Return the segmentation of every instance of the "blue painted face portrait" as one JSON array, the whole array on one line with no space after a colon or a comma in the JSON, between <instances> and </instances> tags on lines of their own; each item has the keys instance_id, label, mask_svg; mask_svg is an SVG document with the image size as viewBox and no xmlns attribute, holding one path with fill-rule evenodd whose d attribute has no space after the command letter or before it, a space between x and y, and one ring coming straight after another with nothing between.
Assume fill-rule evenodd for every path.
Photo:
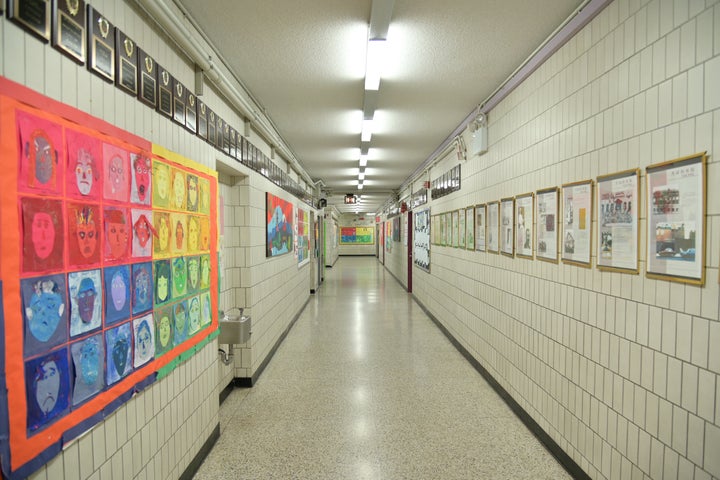
<instances>
[{"instance_id":1,"label":"blue painted face portrait","mask_svg":"<svg viewBox=\"0 0 720 480\"><path fill-rule=\"evenodd\" d=\"M78 342L71 344L71 352L74 369L74 384L72 402L74 406L93 396L103 389L104 384L102 372L103 371L104 345L102 340L102 336L98 334Z\"/></svg>"},{"instance_id":2,"label":"blue painted face portrait","mask_svg":"<svg viewBox=\"0 0 720 480\"><path fill-rule=\"evenodd\" d=\"M60 415L68 409L69 389L69 382L67 349L63 348L42 357L34 359L25 364L25 373L27 393L27 428L30 432L35 431L48 424L53 419Z\"/></svg>"},{"instance_id":3,"label":"blue painted face portrait","mask_svg":"<svg viewBox=\"0 0 720 480\"><path fill-rule=\"evenodd\" d=\"M21 286L25 326L25 352L26 356L38 354L64 342L67 337L67 311L65 285L65 279L63 275L53 275L37 278L21 280Z\"/></svg>"},{"instance_id":4,"label":"blue painted face portrait","mask_svg":"<svg viewBox=\"0 0 720 480\"><path fill-rule=\"evenodd\" d=\"M187 339L187 305L184 301L177 304L173 307L174 329L174 346L178 345Z\"/></svg>"},{"instance_id":5,"label":"blue painted face portrait","mask_svg":"<svg viewBox=\"0 0 720 480\"><path fill-rule=\"evenodd\" d=\"M131 338L132 336L130 323L126 323L118 327L106 332L106 363L107 361L106 376L107 384L109 385L116 382L127 375L132 370L131 353Z\"/></svg>"},{"instance_id":6,"label":"blue painted face portrait","mask_svg":"<svg viewBox=\"0 0 720 480\"><path fill-rule=\"evenodd\" d=\"M104 271L105 309L105 316L106 324L114 323L126 319L130 317L130 267L126 265L121 266L111 267L106 267Z\"/></svg>"},{"instance_id":7,"label":"blue painted face portrait","mask_svg":"<svg viewBox=\"0 0 720 480\"><path fill-rule=\"evenodd\" d=\"M137 368L151 360L155 353L154 329L152 317L152 313L143 317L133 320L134 335L135 339L134 366Z\"/></svg>"},{"instance_id":8,"label":"blue painted face portrait","mask_svg":"<svg viewBox=\"0 0 720 480\"><path fill-rule=\"evenodd\" d=\"M152 308L152 265L149 263L136 264L132 266L133 282L133 305L132 309L134 315L145 312Z\"/></svg>"}]
</instances>

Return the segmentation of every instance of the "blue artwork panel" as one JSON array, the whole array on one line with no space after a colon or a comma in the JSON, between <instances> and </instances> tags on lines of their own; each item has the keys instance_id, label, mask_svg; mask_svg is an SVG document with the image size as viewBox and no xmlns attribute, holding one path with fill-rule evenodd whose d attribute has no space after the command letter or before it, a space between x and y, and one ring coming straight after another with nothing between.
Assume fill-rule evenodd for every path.
<instances>
[{"instance_id":1,"label":"blue artwork panel","mask_svg":"<svg viewBox=\"0 0 720 480\"><path fill-rule=\"evenodd\" d=\"M155 349L153 314L148 314L133 320L133 327L135 343L134 354L134 367L137 368L154 359Z\"/></svg>"},{"instance_id":2,"label":"blue artwork panel","mask_svg":"<svg viewBox=\"0 0 720 480\"><path fill-rule=\"evenodd\" d=\"M131 323L128 322L105 332L106 348L106 381L107 385L111 385L129 374L132 370L132 330Z\"/></svg>"},{"instance_id":3,"label":"blue artwork panel","mask_svg":"<svg viewBox=\"0 0 720 480\"><path fill-rule=\"evenodd\" d=\"M69 309L67 304L65 275L57 274L21 280L22 305L24 324L24 352L26 358L48 351L52 348L66 342L68 334L67 319Z\"/></svg>"},{"instance_id":4,"label":"blue artwork panel","mask_svg":"<svg viewBox=\"0 0 720 480\"><path fill-rule=\"evenodd\" d=\"M71 351L73 370L73 386L72 405L75 406L92 397L103 389L104 385L103 364L104 366L104 344L101 333L71 344Z\"/></svg>"},{"instance_id":5,"label":"blue artwork panel","mask_svg":"<svg viewBox=\"0 0 720 480\"><path fill-rule=\"evenodd\" d=\"M68 364L68 353L66 347L25 362L25 375L27 410L27 432L33 432L39 430L67 412L69 404L70 380Z\"/></svg>"},{"instance_id":6,"label":"blue artwork panel","mask_svg":"<svg viewBox=\"0 0 720 480\"><path fill-rule=\"evenodd\" d=\"M127 264L122 266L110 267L105 268L104 272L105 308L105 319L106 325L112 324L129 318L131 301L130 292L130 268Z\"/></svg>"},{"instance_id":7,"label":"blue artwork panel","mask_svg":"<svg viewBox=\"0 0 720 480\"><path fill-rule=\"evenodd\" d=\"M102 311L103 299L102 290L101 271L98 269L68 273L68 278L70 302L71 303L70 326L70 335L73 337L96 329L102 326Z\"/></svg>"},{"instance_id":8,"label":"blue artwork panel","mask_svg":"<svg viewBox=\"0 0 720 480\"><path fill-rule=\"evenodd\" d=\"M183 341L187 339L187 301L183 301L176 304L172 307L172 311L174 323L174 346L180 345Z\"/></svg>"},{"instance_id":9,"label":"blue artwork panel","mask_svg":"<svg viewBox=\"0 0 720 480\"><path fill-rule=\"evenodd\" d=\"M153 304L153 285L152 262L139 263L132 266L132 283L133 287L132 296L132 314L136 315L144 313L150 310Z\"/></svg>"}]
</instances>

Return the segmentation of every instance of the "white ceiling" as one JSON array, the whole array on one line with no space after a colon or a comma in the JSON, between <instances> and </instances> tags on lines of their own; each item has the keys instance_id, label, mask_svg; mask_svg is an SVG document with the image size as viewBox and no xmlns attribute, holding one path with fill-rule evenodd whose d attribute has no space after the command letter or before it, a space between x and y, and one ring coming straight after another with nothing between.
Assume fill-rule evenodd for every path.
<instances>
[{"instance_id":1,"label":"white ceiling","mask_svg":"<svg viewBox=\"0 0 720 480\"><path fill-rule=\"evenodd\" d=\"M362 194L360 212L375 212L415 169L426 160L478 105L484 101L552 32L582 4L582 0L395 0L387 40L390 55L382 75L363 191L357 191L367 34L373 0L175 0L218 51L225 62L266 113L313 180L322 179L330 193L327 203L337 205L341 212L357 210L342 203L345 193Z\"/></svg>"}]
</instances>

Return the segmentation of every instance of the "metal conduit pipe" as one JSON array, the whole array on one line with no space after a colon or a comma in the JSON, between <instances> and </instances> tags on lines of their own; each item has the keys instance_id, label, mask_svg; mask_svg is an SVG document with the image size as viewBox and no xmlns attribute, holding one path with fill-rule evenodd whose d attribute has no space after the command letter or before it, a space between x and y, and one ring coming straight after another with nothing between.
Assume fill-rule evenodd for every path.
<instances>
[{"instance_id":1,"label":"metal conduit pipe","mask_svg":"<svg viewBox=\"0 0 720 480\"><path fill-rule=\"evenodd\" d=\"M254 105L235 87L234 83L212 60L213 56L207 52L205 47L197 37L196 33L187 27L183 19L163 0L136 0L137 4L147 13L190 58L217 87L220 91L242 115L250 119L257 132L285 158L291 163L308 184L312 185L313 181L275 130L269 123L263 114L257 111Z\"/></svg>"}]
</instances>

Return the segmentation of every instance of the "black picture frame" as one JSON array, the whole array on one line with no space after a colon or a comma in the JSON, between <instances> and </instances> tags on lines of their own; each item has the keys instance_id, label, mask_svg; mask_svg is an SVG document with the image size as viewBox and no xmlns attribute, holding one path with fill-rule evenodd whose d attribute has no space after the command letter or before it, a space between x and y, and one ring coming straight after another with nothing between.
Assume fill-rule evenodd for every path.
<instances>
[{"instance_id":1,"label":"black picture frame","mask_svg":"<svg viewBox=\"0 0 720 480\"><path fill-rule=\"evenodd\" d=\"M86 24L86 5L84 0L75 0L63 2L59 0L53 0L52 11L52 32L51 45L56 49L80 65L84 65L86 60L87 35Z\"/></svg>"}]
</instances>

